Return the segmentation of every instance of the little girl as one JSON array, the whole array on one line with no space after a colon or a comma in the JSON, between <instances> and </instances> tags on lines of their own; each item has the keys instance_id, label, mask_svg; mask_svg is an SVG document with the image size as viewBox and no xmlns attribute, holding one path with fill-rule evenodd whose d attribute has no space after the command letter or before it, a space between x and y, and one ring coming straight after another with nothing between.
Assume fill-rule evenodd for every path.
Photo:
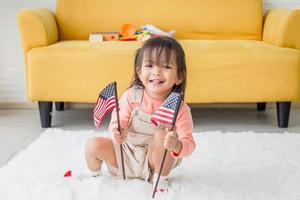
<instances>
[{"instance_id":1,"label":"little girl","mask_svg":"<svg viewBox=\"0 0 300 200\"><path fill-rule=\"evenodd\" d=\"M112 139L103 137L91 138L86 145L86 157L88 168L92 171L94 175L98 175L101 169L102 161L106 162L109 172L117 176L122 176L122 167L120 155L120 144L122 143L124 157L125 173L128 178L139 178L148 181L156 182L165 149L168 149L170 153L167 154L157 191L168 191L168 175L170 171L181 163L181 158L188 156L195 150L195 143L192 135L193 127L193 122L190 110L187 104L182 103L176 121L175 127L172 132L168 128L161 126L156 127L151 121L151 115L157 110L172 91L184 92L186 81L186 71L185 56L182 46L175 40L168 37L160 37L148 40L141 48L137 50L135 58L134 75L131 85L122 95L119 100L119 111L121 130L120 134L117 129L117 123L116 110L113 111L109 129L112 134Z\"/></svg>"}]
</instances>

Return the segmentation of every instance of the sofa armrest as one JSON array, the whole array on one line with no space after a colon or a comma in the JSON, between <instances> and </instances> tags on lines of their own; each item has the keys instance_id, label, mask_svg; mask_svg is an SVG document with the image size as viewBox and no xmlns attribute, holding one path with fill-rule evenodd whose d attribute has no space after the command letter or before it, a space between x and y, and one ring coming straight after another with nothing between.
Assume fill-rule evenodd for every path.
<instances>
[{"instance_id":1,"label":"sofa armrest","mask_svg":"<svg viewBox=\"0 0 300 200\"><path fill-rule=\"evenodd\" d=\"M25 58L28 51L32 48L46 46L51 44L57 42L58 38L58 30L56 20L54 14L50 10L44 9L26 9L18 12L17 17L18 24Z\"/></svg>"},{"instance_id":2,"label":"sofa armrest","mask_svg":"<svg viewBox=\"0 0 300 200\"><path fill-rule=\"evenodd\" d=\"M264 23L263 34L263 41L282 47L292 48L296 48L300 50L300 10L280 9L274 9L268 12Z\"/></svg>"}]
</instances>

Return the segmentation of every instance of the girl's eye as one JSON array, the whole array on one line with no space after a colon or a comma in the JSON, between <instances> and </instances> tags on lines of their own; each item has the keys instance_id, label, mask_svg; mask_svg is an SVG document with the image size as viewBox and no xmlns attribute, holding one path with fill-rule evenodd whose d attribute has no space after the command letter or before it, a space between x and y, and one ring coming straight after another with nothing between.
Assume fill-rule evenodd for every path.
<instances>
[{"instance_id":1,"label":"girl's eye","mask_svg":"<svg viewBox=\"0 0 300 200\"><path fill-rule=\"evenodd\" d=\"M151 68L153 66L150 64L146 64L145 67L147 68Z\"/></svg>"},{"instance_id":2,"label":"girl's eye","mask_svg":"<svg viewBox=\"0 0 300 200\"><path fill-rule=\"evenodd\" d=\"M171 69L171 66L167 65L163 65L163 68L166 69Z\"/></svg>"}]
</instances>

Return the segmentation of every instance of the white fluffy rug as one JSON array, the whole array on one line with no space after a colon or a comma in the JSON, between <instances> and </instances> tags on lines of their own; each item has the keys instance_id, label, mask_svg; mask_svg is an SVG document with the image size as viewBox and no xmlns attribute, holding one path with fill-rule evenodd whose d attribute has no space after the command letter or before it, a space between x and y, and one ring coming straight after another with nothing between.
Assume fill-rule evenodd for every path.
<instances>
[{"instance_id":1,"label":"white fluffy rug","mask_svg":"<svg viewBox=\"0 0 300 200\"><path fill-rule=\"evenodd\" d=\"M252 132L234 133L204 132L195 134L195 139L198 147L191 157L184 159L182 165L174 170L170 179L170 192L162 196L156 196L157 199L164 199L231 200L246 200L250 199L257 200L300 200L300 134L292 134L288 133L280 134L260 134ZM138 180L130 180L124 181L111 177L104 168L102 176L94 178L63 178L63 174L70 169L79 172L85 170L85 162L83 158L83 149L85 141L92 136L107 134L93 131L64 131L57 129L48 129L37 140L0 170L0 200L80 200L129 199L151 199L151 185Z\"/></svg>"}]
</instances>

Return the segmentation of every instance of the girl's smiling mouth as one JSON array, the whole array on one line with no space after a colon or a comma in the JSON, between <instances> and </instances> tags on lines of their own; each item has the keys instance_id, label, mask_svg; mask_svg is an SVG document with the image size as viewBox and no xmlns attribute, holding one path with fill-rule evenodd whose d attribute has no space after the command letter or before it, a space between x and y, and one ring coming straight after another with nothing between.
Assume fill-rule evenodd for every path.
<instances>
[{"instance_id":1,"label":"girl's smiling mouth","mask_svg":"<svg viewBox=\"0 0 300 200\"><path fill-rule=\"evenodd\" d=\"M165 82L165 81L157 79L150 79L150 81L149 79L150 83L160 84Z\"/></svg>"}]
</instances>

